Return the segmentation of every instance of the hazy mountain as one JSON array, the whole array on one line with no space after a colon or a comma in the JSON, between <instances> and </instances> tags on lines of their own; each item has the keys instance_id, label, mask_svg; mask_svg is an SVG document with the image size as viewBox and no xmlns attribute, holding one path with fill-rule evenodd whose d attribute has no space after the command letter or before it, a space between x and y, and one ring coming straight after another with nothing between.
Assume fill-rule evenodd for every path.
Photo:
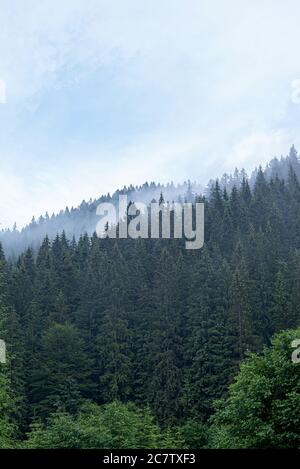
<instances>
[{"instance_id":1,"label":"hazy mountain","mask_svg":"<svg viewBox=\"0 0 300 469\"><path fill-rule=\"evenodd\" d=\"M40 216L38 220L33 219L27 226L20 230L15 226L12 230L6 229L0 231L0 240L7 256L14 259L29 246L36 252L46 234L52 239L63 230L68 238L74 237L78 240L81 234L86 233L90 235L94 233L99 219L96 214L96 209L100 202L108 202L117 203L120 194L126 194L129 201L136 201L150 203L153 199L158 201L162 192L165 201L193 201L196 195L204 195L208 198L211 187L215 184L215 180L210 180L206 188L196 182L186 181L182 184L175 185L171 182L165 185L153 182L134 187L132 185L116 191L113 195L103 195L96 199L82 202L79 207L67 207L56 214ZM268 180L276 177L287 180L290 164L300 180L300 164L296 149L292 146L288 156L279 158L273 158L263 171ZM230 192L234 186L240 187L244 178L248 180L250 187L253 187L258 171L257 167L248 178L245 169L240 170L236 168L233 174L224 174L219 180L221 188Z\"/></svg>"}]
</instances>

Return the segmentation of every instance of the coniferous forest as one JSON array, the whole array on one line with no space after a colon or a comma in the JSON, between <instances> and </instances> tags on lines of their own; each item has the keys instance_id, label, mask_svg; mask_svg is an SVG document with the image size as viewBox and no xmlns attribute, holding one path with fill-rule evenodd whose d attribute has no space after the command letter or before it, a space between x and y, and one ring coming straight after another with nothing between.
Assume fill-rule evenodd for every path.
<instances>
[{"instance_id":1,"label":"coniferous forest","mask_svg":"<svg viewBox=\"0 0 300 469\"><path fill-rule=\"evenodd\" d=\"M292 360L292 342L300 337L300 184L295 165L300 163L294 149L289 159L270 174L260 168L251 182L245 177L236 185L227 186L216 180L205 196L195 195L194 201L205 203L205 243L201 250L186 250L183 239L111 239L85 233L78 237L68 236L63 230L51 238L46 235L38 247L28 248L16 259L0 249L0 337L7 345L7 363L0 365L0 448L300 448L300 364Z\"/></svg>"}]
</instances>

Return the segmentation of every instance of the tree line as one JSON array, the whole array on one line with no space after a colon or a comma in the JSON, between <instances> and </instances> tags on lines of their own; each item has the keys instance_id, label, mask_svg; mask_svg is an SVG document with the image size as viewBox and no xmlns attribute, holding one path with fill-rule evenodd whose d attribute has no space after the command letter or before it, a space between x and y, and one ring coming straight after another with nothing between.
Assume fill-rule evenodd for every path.
<instances>
[{"instance_id":1,"label":"tree line","mask_svg":"<svg viewBox=\"0 0 300 469\"><path fill-rule=\"evenodd\" d=\"M299 327L300 313L300 184L291 164L286 182L276 175L269 180L260 168L252 189L246 178L229 192L216 181L208 197L195 198L205 204L205 242L203 250L185 250L184 240L125 239L121 240L103 239L83 233L77 241L59 233L52 242L46 235L36 254L29 248L14 262L7 260L2 249L0 253L0 337L7 342L8 363L0 369L0 422L2 445L8 445L12 435L17 442L26 441L32 447L58 445L57 434L64 429L74 445L88 447L112 447L132 428L125 445L174 447L212 444L216 447L236 446L247 447L283 445L275 430L283 425L292 445L299 445L299 423L290 410L299 407L299 388L291 372L298 369L289 359L287 376L279 352L290 353L286 334L273 346L270 370L264 364L264 346L271 347L271 337L280 331ZM248 436L253 428L237 428L238 398L244 403L243 411L247 417L247 399L259 408L255 423L265 425L259 442ZM272 380L273 370L281 376L288 381L280 390ZM242 363L250 352L255 354L242 368L238 380L232 385ZM94 429L101 424L105 433L96 438ZM114 434L119 415L125 424ZM257 378L251 389L251 378L254 374ZM216 401L222 402L216 411Z\"/></svg>"}]
</instances>

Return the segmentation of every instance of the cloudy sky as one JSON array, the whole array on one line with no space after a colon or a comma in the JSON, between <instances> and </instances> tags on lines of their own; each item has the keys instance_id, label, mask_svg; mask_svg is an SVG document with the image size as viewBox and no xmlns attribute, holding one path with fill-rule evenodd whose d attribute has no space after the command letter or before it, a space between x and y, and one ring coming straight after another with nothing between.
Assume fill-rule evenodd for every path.
<instances>
[{"instance_id":1,"label":"cloudy sky","mask_svg":"<svg viewBox=\"0 0 300 469\"><path fill-rule=\"evenodd\" d=\"M15 220L20 227L34 215L58 210L130 183L138 184L148 180L178 182L188 178L204 183L211 177L242 167L249 171L272 157L287 153L292 143L300 148L300 0L123 0L0 0L0 226L10 226Z\"/></svg>"}]
</instances>

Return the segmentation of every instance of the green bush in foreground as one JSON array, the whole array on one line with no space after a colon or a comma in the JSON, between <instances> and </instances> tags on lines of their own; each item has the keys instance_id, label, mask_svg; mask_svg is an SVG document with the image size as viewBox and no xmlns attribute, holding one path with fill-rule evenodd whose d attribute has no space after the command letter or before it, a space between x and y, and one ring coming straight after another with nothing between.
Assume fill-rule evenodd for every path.
<instances>
[{"instance_id":1,"label":"green bush in foreground","mask_svg":"<svg viewBox=\"0 0 300 469\"><path fill-rule=\"evenodd\" d=\"M229 396L226 400L218 401L215 415L211 418L210 439L210 447L215 448L300 448L300 363L293 363L291 356L292 352L291 343L294 339L300 339L300 328L280 333L274 336L271 348L265 348L261 355L252 354L241 366L240 372L235 381L229 388Z\"/></svg>"},{"instance_id":2,"label":"green bush in foreground","mask_svg":"<svg viewBox=\"0 0 300 469\"><path fill-rule=\"evenodd\" d=\"M216 402L216 411L207 424L192 419L188 420L179 427L171 429L160 429L149 410L138 408L135 404L115 402L103 405L88 402L84 404L77 415L59 412L52 414L46 423L34 422L25 442L15 442L13 436L17 433L10 417L13 407L5 374L0 374L0 448L18 447L33 448L103 448L108 449L153 448L189 448L193 449L206 447L213 448L300 448L300 363L292 362L292 341L300 338L300 328L275 335L270 348L265 348L261 354L250 354L246 361L242 363L240 371L234 382L229 388L228 398Z\"/></svg>"},{"instance_id":3,"label":"green bush in foreground","mask_svg":"<svg viewBox=\"0 0 300 469\"><path fill-rule=\"evenodd\" d=\"M39 423L34 423L24 447L31 448L110 448L115 449L146 448L174 448L182 446L180 439L167 430L162 430L155 424L152 416L148 410L140 410L133 404L124 404L117 402L101 406L91 403L85 404L77 417L64 413L53 414L46 425Z\"/></svg>"}]
</instances>

